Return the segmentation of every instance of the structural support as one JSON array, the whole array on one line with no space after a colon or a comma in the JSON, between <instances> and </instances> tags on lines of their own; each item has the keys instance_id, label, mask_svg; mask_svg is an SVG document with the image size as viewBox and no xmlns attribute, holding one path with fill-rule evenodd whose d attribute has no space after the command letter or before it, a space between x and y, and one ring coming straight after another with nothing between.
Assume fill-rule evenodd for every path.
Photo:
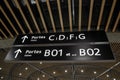
<instances>
[{"instance_id":1,"label":"structural support","mask_svg":"<svg viewBox=\"0 0 120 80\"><path fill-rule=\"evenodd\" d=\"M54 21L52 13L50 4L49 0L46 1L49 13L52 25L54 33L55 32L56 32L55 24Z\"/></svg>"},{"instance_id":2,"label":"structural support","mask_svg":"<svg viewBox=\"0 0 120 80\"><path fill-rule=\"evenodd\" d=\"M43 14L41 10L41 8L39 4L39 0L36 0L36 5L41 19L45 32L48 33L48 30L44 19Z\"/></svg>"},{"instance_id":3,"label":"structural support","mask_svg":"<svg viewBox=\"0 0 120 80\"><path fill-rule=\"evenodd\" d=\"M15 3L20 12L20 13L22 16L25 22L28 29L29 29L30 33L34 33L33 32L25 16L18 2L18 0L14 0Z\"/></svg>"},{"instance_id":4,"label":"structural support","mask_svg":"<svg viewBox=\"0 0 120 80\"><path fill-rule=\"evenodd\" d=\"M95 78L96 79L100 77L114 68L119 65L120 65L120 62L117 62L117 63L102 73ZM93 78L93 80L94 80L94 79Z\"/></svg>"},{"instance_id":5,"label":"structural support","mask_svg":"<svg viewBox=\"0 0 120 80\"><path fill-rule=\"evenodd\" d=\"M4 22L0 19L0 21L8 33L10 34L11 38L13 38L14 37L10 30L8 29Z\"/></svg>"},{"instance_id":6,"label":"structural support","mask_svg":"<svg viewBox=\"0 0 120 80\"><path fill-rule=\"evenodd\" d=\"M110 13L108 17L107 23L105 29L106 33L107 32L109 27L110 21L112 17L113 13L117 0L113 0L112 8L111 9Z\"/></svg>"},{"instance_id":7,"label":"structural support","mask_svg":"<svg viewBox=\"0 0 120 80\"><path fill-rule=\"evenodd\" d=\"M115 22L112 32L116 32L115 31L117 27L117 25L120 19L120 11Z\"/></svg>"},{"instance_id":8,"label":"structural support","mask_svg":"<svg viewBox=\"0 0 120 80\"><path fill-rule=\"evenodd\" d=\"M60 21L62 32L64 32L64 28L62 15L61 9L60 0L57 0L58 9Z\"/></svg>"},{"instance_id":9,"label":"structural support","mask_svg":"<svg viewBox=\"0 0 120 80\"><path fill-rule=\"evenodd\" d=\"M22 26L18 20L12 9L7 0L4 0L5 3L7 7L10 11L12 15L19 27L23 34L25 34L25 32L23 28L22 27Z\"/></svg>"},{"instance_id":10,"label":"structural support","mask_svg":"<svg viewBox=\"0 0 120 80\"><path fill-rule=\"evenodd\" d=\"M72 32L72 18L71 5L71 0L68 0L68 8L69 20L70 32Z\"/></svg>"},{"instance_id":11,"label":"structural support","mask_svg":"<svg viewBox=\"0 0 120 80\"><path fill-rule=\"evenodd\" d=\"M41 33L41 32L38 25L33 13L30 7L30 5L28 1L29 0L26 0L26 4L31 16L36 28L37 32L40 33Z\"/></svg>"},{"instance_id":12,"label":"structural support","mask_svg":"<svg viewBox=\"0 0 120 80\"><path fill-rule=\"evenodd\" d=\"M73 63L72 68L72 70L73 74L72 72L72 77L73 79L71 80L75 80L75 65Z\"/></svg>"},{"instance_id":13,"label":"structural support","mask_svg":"<svg viewBox=\"0 0 120 80\"><path fill-rule=\"evenodd\" d=\"M90 3L90 7L89 16L88 27L88 31L90 31L92 19L92 14L93 10L94 0L91 0Z\"/></svg>"},{"instance_id":14,"label":"structural support","mask_svg":"<svg viewBox=\"0 0 120 80\"><path fill-rule=\"evenodd\" d=\"M76 1L72 0L72 18L73 26L75 23L75 2Z\"/></svg>"},{"instance_id":15,"label":"structural support","mask_svg":"<svg viewBox=\"0 0 120 80\"><path fill-rule=\"evenodd\" d=\"M82 0L79 0L79 14L78 27L78 31L81 31L81 27L82 15Z\"/></svg>"},{"instance_id":16,"label":"structural support","mask_svg":"<svg viewBox=\"0 0 120 80\"><path fill-rule=\"evenodd\" d=\"M7 37L5 33L0 29L0 31L7 40Z\"/></svg>"},{"instance_id":17,"label":"structural support","mask_svg":"<svg viewBox=\"0 0 120 80\"><path fill-rule=\"evenodd\" d=\"M3 14L9 23L10 25L17 35L19 34L15 27L7 15L1 5L0 9Z\"/></svg>"},{"instance_id":18,"label":"structural support","mask_svg":"<svg viewBox=\"0 0 120 80\"><path fill-rule=\"evenodd\" d=\"M50 78L54 78L56 77L40 69L33 65L29 63L25 63L27 64L33 68L34 69L41 72L42 73L49 76Z\"/></svg>"},{"instance_id":19,"label":"structural support","mask_svg":"<svg viewBox=\"0 0 120 80\"><path fill-rule=\"evenodd\" d=\"M100 12L98 20L97 29L98 31L100 28L100 26L101 22L104 9L105 3L106 0L102 0Z\"/></svg>"}]
</instances>

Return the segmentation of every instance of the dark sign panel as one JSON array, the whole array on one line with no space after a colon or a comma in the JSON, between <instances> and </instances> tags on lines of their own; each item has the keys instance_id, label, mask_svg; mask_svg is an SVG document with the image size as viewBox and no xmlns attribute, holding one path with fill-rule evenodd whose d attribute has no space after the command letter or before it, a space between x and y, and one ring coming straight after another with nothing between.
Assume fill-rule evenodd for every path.
<instances>
[{"instance_id":1,"label":"dark sign panel","mask_svg":"<svg viewBox=\"0 0 120 80\"><path fill-rule=\"evenodd\" d=\"M91 31L87 32L83 31L85 32L74 32L56 33L51 33L37 34L33 34L19 35L16 39L12 48L8 54L5 59L7 61L80 61L78 62L83 61L101 61L105 60L106 61L114 60L114 57L110 48L110 46L106 35L104 31Z\"/></svg>"},{"instance_id":2,"label":"dark sign panel","mask_svg":"<svg viewBox=\"0 0 120 80\"><path fill-rule=\"evenodd\" d=\"M37 34L33 34L19 35L16 39L14 43L14 45L24 45L39 44L57 44L61 43L59 44L64 43L62 44L67 43L71 43L69 44L76 43L81 43L86 42L84 43L95 42L108 42L108 40L104 31L92 31L86 32L88 31L84 31L82 32L67 32L61 33L63 32L59 33L51 33Z\"/></svg>"},{"instance_id":3,"label":"dark sign panel","mask_svg":"<svg viewBox=\"0 0 120 80\"><path fill-rule=\"evenodd\" d=\"M99 45L78 45L62 46L47 46L41 47L37 46L29 47L13 47L6 57L6 59L4 60L11 61L89 61L87 62L92 61L101 61L106 60L106 61L110 60L114 60L114 58L111 50L109 44L101 44Z\"/></svg>"}]
</instances>

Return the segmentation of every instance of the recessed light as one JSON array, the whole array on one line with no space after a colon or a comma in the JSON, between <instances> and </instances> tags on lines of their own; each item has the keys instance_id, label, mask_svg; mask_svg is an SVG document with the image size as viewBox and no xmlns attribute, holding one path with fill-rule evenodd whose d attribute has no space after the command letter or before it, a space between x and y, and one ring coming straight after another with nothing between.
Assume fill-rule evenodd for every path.
<instances>
[{"instance_id":1,"label":"recessed light","mask_svg":"<svg viewBox=\"0 0 120 80\"><path fill-rule=\"evenodd\" d=\"M43 64L41 61L40 64Z\"/></svg>"},{"instance_id":2,"label":"recessed light","mask_svg":"<svg viewBox=\"0 0 120 80\"><path fill-rule=\"evenodd\" d=\"M36 1L34 0L30 0L31 4L36 4Z\"/></svg>"},{"instance_id":3,"label":"recessed light","mask_svg":"<svg viewBox=\"0 0 120 80\"><path fill-rule=\"evenodd\" d=\"M25 70L28 70L28 67L26 67Z\"/></svg>"},{"instance_id":4,"label":"recessed light","mask_svg":"<svg viewBox=\"0 0 120 80\"><path fill-rule=\"evenodd\" d=\"M109 77L108 73L106 76L107 77Z\"/></svg>"},{"instance_id":5,"label":"recessed light","mask_svg":"<svg viewBox=\"0 0 120 80\"><path fill-rule=\"evenodd\" d=\"M55 70L53 73L54 74L56 74Z\"/></svg>"},{"instance_id":6,"label":"recessed light","mask_svg":"<svg viewBox=\"0 0 120 80\"><path fill-rule=\"evenodd\" d=\"M42 77L45 77L45 75L42 75Z\"/></svg>"},{"instance_id":7,"label":"recessed light","mask_svg":"<svg viewBox=\"0 0 120 80\"><path fill-rule=\"evenodd\" d=\"M1 76L1 80L2 79L5 77Z\"/></svg>"},{"instance_id":8,"label":"recessed light","mask_svg":"<svg viewBox=\"0 0 120 80\"><path fill-rule=\"evenodd\" d=\"M0 69L1 70L2 70L1 66Z\"/></svg>"},{"instance_id":9,"label":"recessed light","mask_svg":"<svg viewBox=\"0 0 120 80\"><path fill-rule=\"evenodd\" d=\"M96 70L95 72L94 70L94 74L97 74Z\"/></svg>"},{"instance_id":10,"label":"recessed light","mask_svg":"<svg viewBox=\"0 0 120 80\"><path fill-rule=\"evenodd\" d=\"M81 71L82 72L84 72L83 68Z\"/></svg>"},{"instance_id":11,"label":"recessed light","mask_svg":"<svg viewBox=\"0 0 120 80\"><path fill-rule=\"evenodd\" d=\"M21 74L23 73L19 73L19 76L23 75Z\"/></svg>"},{"instance_id":12,"label":"recessed light","mask_svg":"<svg viewBox=\"0 0 120 80\"><path fill-rule=\"evenodd\" d=\"M37 78L37 80L40 80L40 78Z\"/></svg>"},{"instance_id":13,"label":"recessed light","mask_svg":"<svg viewBox=\"0 0 120 80\"><path fill-rule=\"evenodd\" d=\"M113 80L116 80L116 78L113 78Z\"/></svg>"},{"instance_id":14,"label":"recessed light","mask_svg":"<svg viewBox=\"0 0 120 80\"><path fill-rule=\"evenodd\" d=\"M65 73L69 72L67 71L69 70L65 70Z\"/></svg>"}]
</instances>

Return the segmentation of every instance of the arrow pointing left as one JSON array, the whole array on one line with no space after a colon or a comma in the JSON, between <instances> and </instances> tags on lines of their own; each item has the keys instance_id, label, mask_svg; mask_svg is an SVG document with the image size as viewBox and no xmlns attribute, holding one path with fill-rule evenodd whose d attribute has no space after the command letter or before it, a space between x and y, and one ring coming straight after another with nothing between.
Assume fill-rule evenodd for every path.
<instances>
[{"instance_id":1,"label":"arrow pointing left","mask_svg":"<svg viewBox=\"0 0 120 80\"><path fill-rule=\"evenodd\" d=\"M22 49L19 49L13 52L16 54L14 58L17 58L18 54L23 52L20 50Z\"/></svg>"}]
</instances>

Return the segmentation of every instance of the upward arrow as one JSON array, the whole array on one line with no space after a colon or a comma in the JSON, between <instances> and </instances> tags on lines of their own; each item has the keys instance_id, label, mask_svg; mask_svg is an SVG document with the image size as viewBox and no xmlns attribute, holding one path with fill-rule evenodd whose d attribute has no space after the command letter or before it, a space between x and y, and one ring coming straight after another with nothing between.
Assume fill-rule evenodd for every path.
<instances>
[{"instance_id":1,"label":"upward arrow","mask_svg":"<svg viewBox=\"0 0 120 80\"><path fill-rule=\"evenodd\" d=\"M21 38L22 39L22 43L24 43L25 39L28 39L28 35L27 37L26 35Z\"/></svg>"},{"instance_id":2,"label":"upward arrow","mask_svg":"<svg viewBox=\"0 0 120 80\"><path fill-rule=\"evenodd\" d=\"M16 50L14 53L16 53L16 54L14 58L17 58L18 54L23 52L21 50L21 49Z\"/></svg>"}]
</instances>

